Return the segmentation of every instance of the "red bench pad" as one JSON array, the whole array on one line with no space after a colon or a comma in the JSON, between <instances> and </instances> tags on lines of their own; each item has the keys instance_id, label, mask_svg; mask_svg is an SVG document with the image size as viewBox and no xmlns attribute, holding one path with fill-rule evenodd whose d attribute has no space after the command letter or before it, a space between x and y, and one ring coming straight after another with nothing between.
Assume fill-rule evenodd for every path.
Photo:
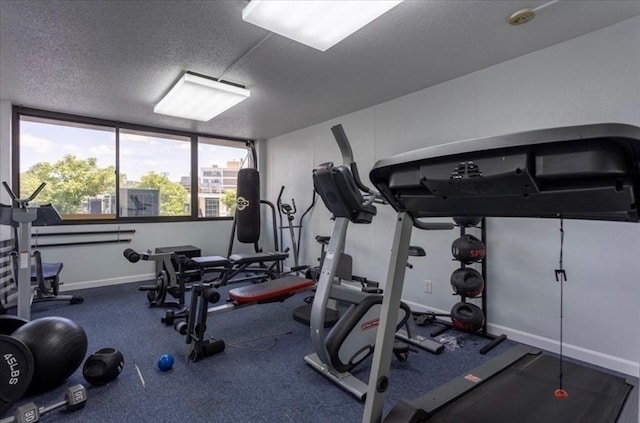
<instances>
[{"instance_id":1,"label":"red bench pad","mask_svg":"<svg viewBox=\"0 0 640 423\"><path fill-rule=\"evenodd\" d=\"M287 276L282 278L271 280L256 284L235 288L229 291L229 298L233 301L240 304L246 303L265 302L271 299L276 299L280 297L287 297L292 295L299 291L313 287L314 283L312 280L306 279L296 276Z\"/></svg>"}]
</instances>

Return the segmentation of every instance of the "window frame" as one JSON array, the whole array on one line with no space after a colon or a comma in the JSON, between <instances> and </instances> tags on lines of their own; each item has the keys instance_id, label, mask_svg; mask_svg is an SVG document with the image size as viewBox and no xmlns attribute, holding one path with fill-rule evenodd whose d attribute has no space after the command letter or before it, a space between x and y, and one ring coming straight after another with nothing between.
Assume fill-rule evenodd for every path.
<instances>
[{"instance_id":1,"label":"window frame","mask_svg":"<svg viewBox=\"0 0 640 423\"><path fill-rule=\"evenodd\" d=\"M11 186L14 192L20 193L20 129L21 117L25 116L58 121L62 123L81 124L111 128L115 130L115 163L116 175L115 182L116 204L116 213L97 215L83 214L65 215L60 225L87 224L138 223L226 220L232 220L233 216L213 217L199 217L197 208L198 204L198 183L199 179L198 148L198 138L217 139L223 141L220 145L237 143L239 148L247 149L250 156L249 165L255 162L256 154L254 140L206 133L202 133L110 120L44 110L13 105L12 110L11 159ZM191 210L189 215L177 216L119 216L119 210L120 200L118 195L120 186L120 129L126 130L156 133L160 135L176 136L189 138L190 146L190 198Z\"/></svg>"}]
</instances>

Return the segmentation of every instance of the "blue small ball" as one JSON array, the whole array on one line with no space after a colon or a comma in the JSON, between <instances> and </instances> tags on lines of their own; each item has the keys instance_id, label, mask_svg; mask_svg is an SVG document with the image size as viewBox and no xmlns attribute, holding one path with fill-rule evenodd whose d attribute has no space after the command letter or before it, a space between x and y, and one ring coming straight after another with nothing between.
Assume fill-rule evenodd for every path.
<instances>
[{"instance_id":1,"label":"blue small ball","mask_svg":"<svg viewBox=\"0 0 640 423\"><path fill-rule=\"evenodd\" d=\"M168 354L163 354L159 359L157 364L159 369L164 372L165 371L171 370L171 367L172 369L174 363L174 359L172 355Z\"/></svg>"}]
</instances>

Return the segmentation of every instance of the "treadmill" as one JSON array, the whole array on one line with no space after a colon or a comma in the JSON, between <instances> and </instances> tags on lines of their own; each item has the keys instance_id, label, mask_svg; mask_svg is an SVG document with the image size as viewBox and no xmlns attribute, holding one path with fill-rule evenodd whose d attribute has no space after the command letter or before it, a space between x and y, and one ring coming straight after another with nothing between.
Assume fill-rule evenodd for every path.
<instances>
[{"instance_id":1,"label":"treadmill","mask_svg":"<svg viewBox=\"0 0 640 423\"><path fill-rule=\"evenodd\" d=\"M399 307L412 228L420 226L421 219L453 216L542 218L599 220L636 223L640 221L638 202L640 195L640 127L624 124L606 123L545 129L457 142L419 149L378 161L370 172L370 180L397 212L392 248L363 418L363 422L382 422L385 392L388 386L395 327L393 312ZM536 390L553 391L558 380L556 370L554 383L542 380L545 366L554 366L554 358L520 345L489 362L485 368L477 369L413 401L400 401L387 416L387 421L428 422L513 422L542 421L550 423L616 421L631 389L630 385L611 379L597 379L602 372L584 373L579 369L581 388L587 394L578 401L561 400L568 411L537 402ZM599 401L599 395L615 397L609 413L580 420L581 413L590 406L590 401ZM564 380L566 387L574 369L572 363L567 363ZM605 386L600 393L593 393L590 387ZM516 392L524 392L524 398L512 397ZM535 415L541 410L549 410L546 415ZM448 414L450 407L458 410Z\"/></svg>"}]
</instances>

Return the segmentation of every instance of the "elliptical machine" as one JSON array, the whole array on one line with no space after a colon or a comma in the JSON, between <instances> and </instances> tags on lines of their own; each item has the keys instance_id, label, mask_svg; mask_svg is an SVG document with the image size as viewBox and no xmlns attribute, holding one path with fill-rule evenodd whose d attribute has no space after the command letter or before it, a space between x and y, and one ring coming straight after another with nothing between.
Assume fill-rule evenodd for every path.
<instances>
[{"instance_id":1,"label":"elliptical machine","mask_svg":"<svg viewBox=\"0 0 640 423\"><path fill-rule=\"evenodd\" d=\"M304 357L306 363L362 401L369 386L349 372L373 353L383 298L381 289L374 293L354 289L340 284L336 274L345 245L346 234L349 223L370 224L377 212L374 202L381 196L361 182L348 139L341 125L330 128L342 153L343 165L335 166L331 163L324 163L313 171L314 187L336 221L324 257L311 310L310 321L311 338L315 352ZM436 354L442 352L444 347L436 341L413 335L413 321L410 308L402 302L397 312L396 337L406 344L395 351L397 358L404 362L409 344ZM352 304L329 332L325 335L325 314L330 300L336 300ZM426 229L453 229L453 224L423 224ZM400 330L404 325L407 330Z\"/></svg>"},{"instance_id":2,"label":"elliptical machine","mask_svg":"<svg viewBox=\"0 0 640 423\"><path fill-rule=\"evenodd\" d=\"M316 193L314 189L312 199L310 206L302 214L297 225L294 222L297 211L295 199L291 198L291 204L283 202L282 199L285 188L284 184L280 190L277 199L277 206L279 217L280 240L281 244L284 244L283 230L288 228L293 252L294 266L292 270L296 272L308 268L308 266L301 266L299 262L299 247L301 242L303 227L303 221L307 214L312 210L315 205L316 199ZM285 215L287 219L287 226L284 226L283 221L283 215ZM298 230L297 237L294 229Z\"/></svg>"}]
</instances>

